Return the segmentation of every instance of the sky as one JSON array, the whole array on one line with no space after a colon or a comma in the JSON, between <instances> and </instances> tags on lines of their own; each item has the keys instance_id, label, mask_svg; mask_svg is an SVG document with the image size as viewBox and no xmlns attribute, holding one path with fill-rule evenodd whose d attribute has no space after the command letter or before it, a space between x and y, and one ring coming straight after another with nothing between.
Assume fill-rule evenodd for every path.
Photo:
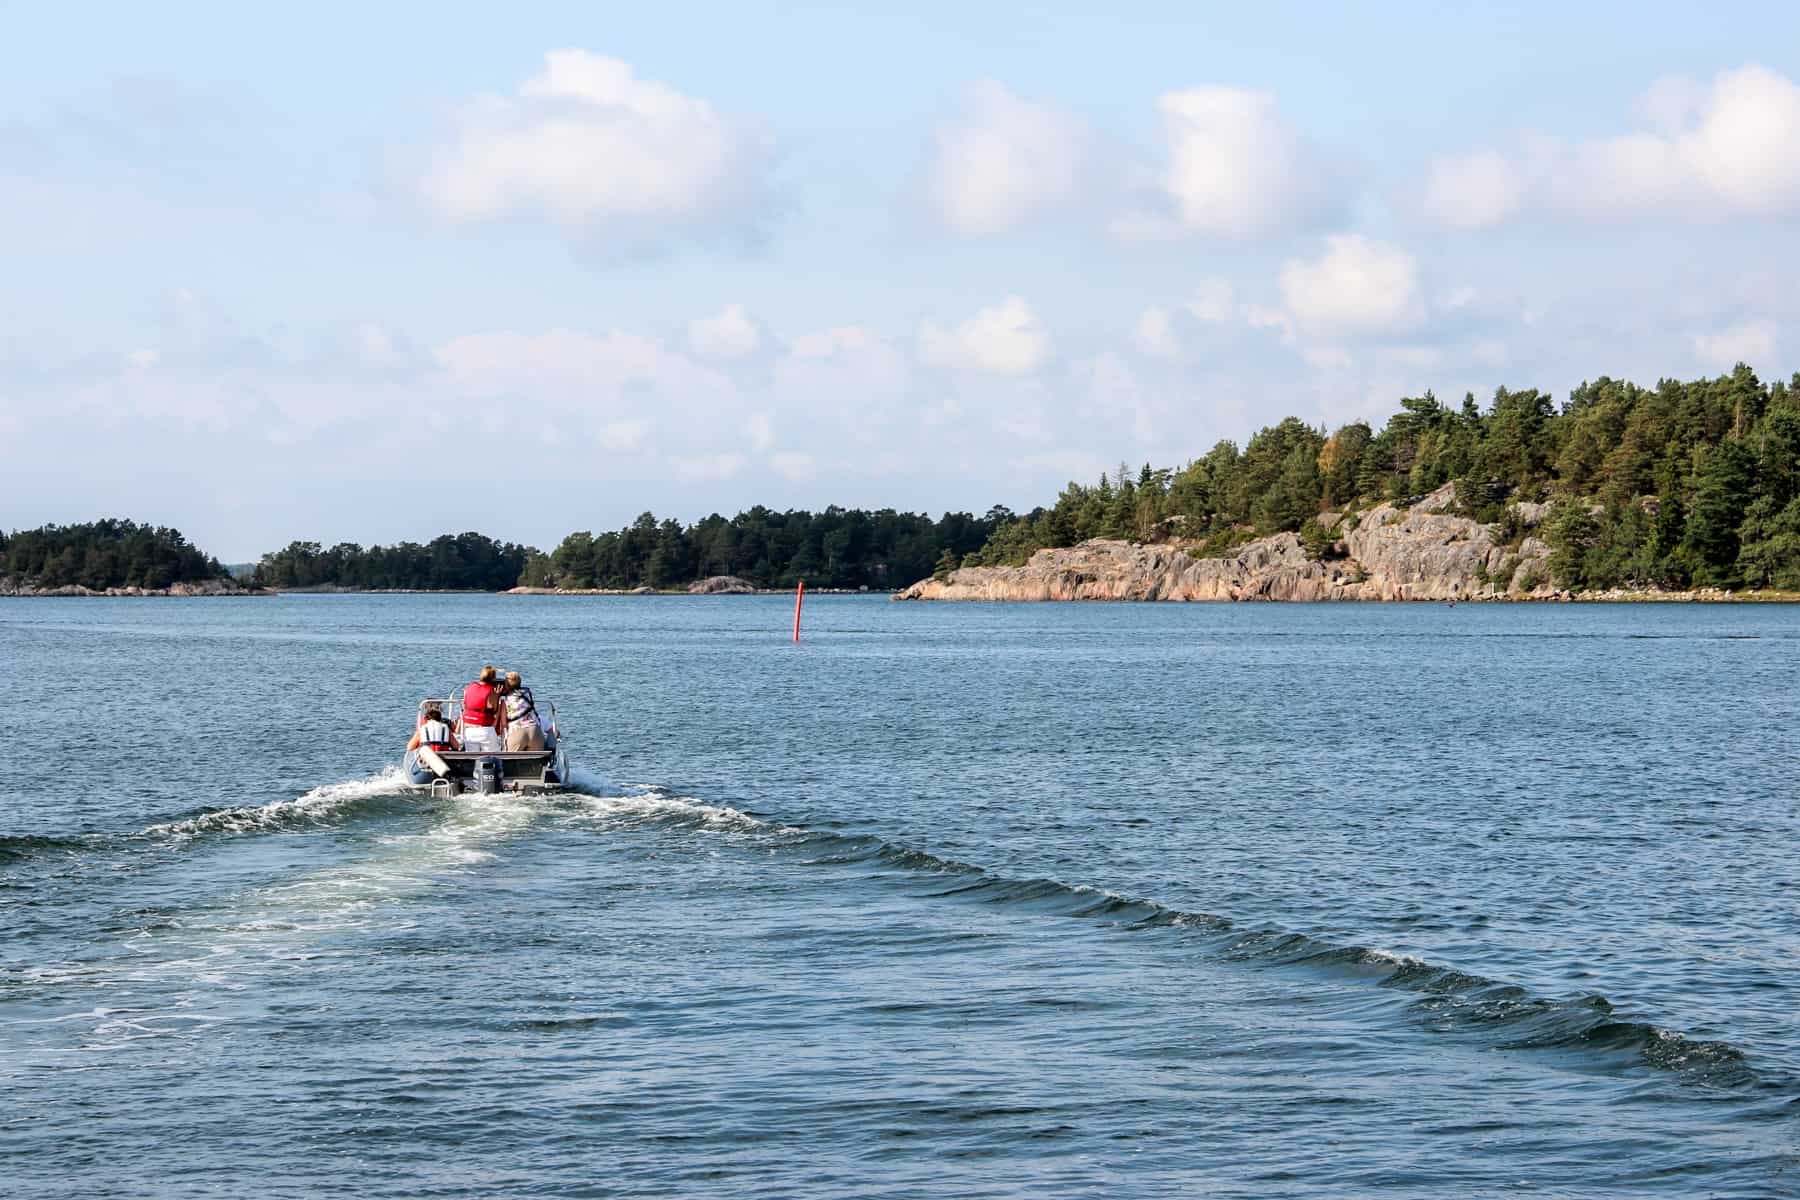
<instances>
[{"instance_id":1,"label":"sky","mask_svg":"<svg viewBox=\"0 0 1800 1200\"><path fill-rule=\"evenodd\" d=\"M1386 418L1401 396L1540 387L1561 398L1587 378L1696 378L1747 362L1768 380L1800 368L1800 5L1113 4L570 4L48 5L0 3L0 528L118 516L174 526L225 561L249 561L294 539L372 544L472 529L550 549L570 530L618 528L645 510L687 521L753 506L1023 511L1123 463L1175 466L1291 414L1321 426Z\"/></svg>"}]
</instances>

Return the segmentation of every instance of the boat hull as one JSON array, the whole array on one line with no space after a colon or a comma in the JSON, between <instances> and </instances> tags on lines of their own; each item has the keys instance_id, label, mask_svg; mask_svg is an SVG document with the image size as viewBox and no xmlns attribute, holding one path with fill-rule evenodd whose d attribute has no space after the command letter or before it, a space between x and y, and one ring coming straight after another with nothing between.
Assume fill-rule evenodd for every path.
<instances>
[{"instance_id":1,"label":"boat hull","mask_svg":"<svg viewBox=\"0 0 1800 1200\"><path fill-rule=\"evenodd\" d=\"M407 753L403 768L412 786L446 791L452 794L487 794L556 791L566 786L568 767L565 754L559 748L539 751L503 752L438 751L437 756L446 773L441 777L415 753Z\"/></svg>"}]
</instances>

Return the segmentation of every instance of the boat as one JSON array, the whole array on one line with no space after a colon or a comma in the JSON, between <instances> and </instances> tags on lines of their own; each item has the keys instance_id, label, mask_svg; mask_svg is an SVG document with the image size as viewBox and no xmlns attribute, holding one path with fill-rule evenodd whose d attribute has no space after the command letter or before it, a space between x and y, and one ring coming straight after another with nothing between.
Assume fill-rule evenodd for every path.
<instances>
[{"instance_id":1,"label":"boat","mask_svg":"<svg viewBox=\"0 0 1800 1200\"><path fill-rule=\"evenodd\" d=\"M569 781L568 743L560 728L555 704L549 704L547 717L542 717L546 748L538 751L500 752L453 750L434 751L425 747L406 753L403 768L410 785L440 795L556 792ZM462 738L460 690L450 698L428 697L419 702L415 727L423 723L427 710L437 709Z\"/></svg>"}]
</instances>

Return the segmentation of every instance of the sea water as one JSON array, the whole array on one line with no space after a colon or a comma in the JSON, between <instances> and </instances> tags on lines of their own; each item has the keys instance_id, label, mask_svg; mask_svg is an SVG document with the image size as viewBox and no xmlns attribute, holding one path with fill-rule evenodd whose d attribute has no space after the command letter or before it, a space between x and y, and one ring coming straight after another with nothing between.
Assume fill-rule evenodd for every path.
<instances>
[{"instance_id":1,"label":"sea water","mask_svg":"<svg viewBox=\"0 0 1800 1200\"><path fill-rule=\"evenodd\" d=\"M240 600L0 600L0 662L14 690L0 785L0 1175L8 1196L1682 1196L1800 1195L1800 819L1795 766L1800 610L1778 606L901 605L874 597L812 598L798 646L782 598L311 596ZM406 790L396 769L418 699L460 685L488 661L516 670L559 710L579 786L558 796L437 799Z\"/></svg>"}]
</instances>

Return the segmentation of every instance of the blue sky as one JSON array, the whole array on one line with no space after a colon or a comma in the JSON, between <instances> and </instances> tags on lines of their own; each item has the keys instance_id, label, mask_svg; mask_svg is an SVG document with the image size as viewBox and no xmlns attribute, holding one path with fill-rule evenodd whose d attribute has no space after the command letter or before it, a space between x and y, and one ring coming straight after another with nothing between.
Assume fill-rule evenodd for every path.
<instances>
[{"instance_id":1,"label":"blue sky","mask_svg":"<svg viewBox=\"0 0 1800 1200\"><path fill-rule=\"evenodd\" d=\"M1400 395L1538 385L1559 394L1593 375L1697 377L1745 360L1769 378L1800 366L1793 270L1800 253L1800 10L1777 5L1254 6L866 6L322 5L274 16L225 5L0 6L7 32L0 116L0 518L8 528L116 514L176 525L223 558L250 558L293 539L389 541L469 528L549 547L572 529L617 527L645 508L686 519L749 506L1028 507L1121 461L1175 464L1290 413L1324 425L1389 413Z\"/></svg>"}]
</instances>

